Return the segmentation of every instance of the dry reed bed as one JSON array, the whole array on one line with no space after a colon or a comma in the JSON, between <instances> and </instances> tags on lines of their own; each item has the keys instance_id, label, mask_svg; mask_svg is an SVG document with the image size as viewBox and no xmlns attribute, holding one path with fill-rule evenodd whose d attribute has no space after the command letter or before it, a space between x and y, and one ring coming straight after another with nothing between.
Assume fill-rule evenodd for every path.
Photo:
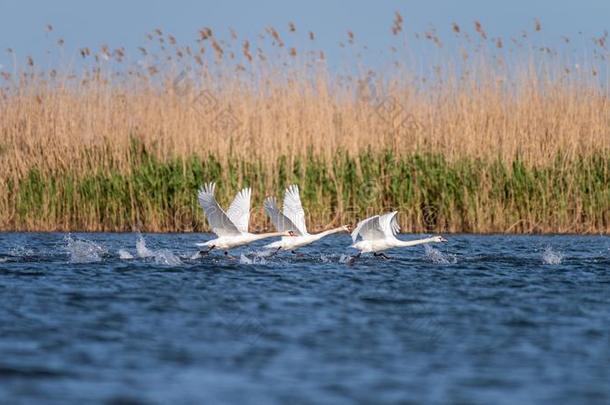
<instances>
[{"instance_id":1,"label":"dry reed bed","mask_svg":"<svg viewBox=\"0 0 610 405\"><path fill-rule=\"evenodd\" d=\"M255 180L258 193L277 192L285 184L278 176L283 164L291 170L290 180L308 184L307 164L298 166L307 155L317 157L310 170L326 170L332 187L313 187L305 192L309 203L326 202L330 207L312 210L312 221L354 220L368 208L382 209L388 200L407 211L403 223L407 230L468 231L486 232L509 231L609 232L608 158L610 154L610 110L607 35L596 39L594 57L580 62L577 69L554 50L521 51L521 57L509 59L505 45L487 36L480 24L475 24L476 41L454 26L455 33L466 38L460 46L472 56L457 58L448 53L445 64L424 75L399 62L393 70L375 74L369 71L341 75L326 67L321 51L297 56L297 50L285 44L276 29L268 29L267 36L272 43L271 57L244 40L237 56L236 44L224 43L204 28L196 46L182 46L159 30L151 35L148 49L142 48L140 64L128 63L125 49L80 50L86 62L79 73L40 69L33 60L11 74L3 72L5 84L0 93L0 187L5 190L0 197L0 229L54 229L125 230L137 225L148 230L202 229L200 214L193 210L195 184L179 190L186 195L160 202L153 187L148 194L119 200L132 208L129 212L118 209L113 220L105 219L97 208L82 215L75 211L109 197L98 188L77 197L68 208L58 201L58 191L92 178L122 176L127 185L141 170L142 152L159 167L179 159L184 181L194 169L188 163L192 156L204 162L212 155L218 163L218 179L236 187ZM586 166L599 171L602 183L565 185L563 196L577 198L557 213L527 211L540 209L522 199L518 208L515 201L489 200L494 178L478 176L480 190L478 214L448 215L430 222L430 210L438 211L438 202L391 195L392 189L379 188L380 198L359 200L357 186L372 187L360 157L368 152L381 168L385 153L400 161L419 156L441 156L455 175L465 161L514 166L515 159L530 172L552 168L549 172L575 182L585 179L576 172ZM341 179L334 168L343 153L355 166L346 168L358 181ZM23 197L19 187L32 187L32 175L40 177L41 188L37 197ZM178 203L192 208L184 225L162 210L180 211ZM441 43L434 31L421 36L437 47ZM543 183L532 185L552 195L547 176ZM395 20L392 30L396 36L402 32L402 18ZM257 227L268 226L260 212L254 216ZM256 170L232 172L231 164ZM579 208L586 206L595 211L583 217ZM174 180L180 182L179 170L171 172ZM343 188L352 190L347 196L340 193ZM591 196L597 203L584 202ZM226 196L235 191L226 187ZM33 208L36 201L45 207Z\"/></svg>"}]
</instances>

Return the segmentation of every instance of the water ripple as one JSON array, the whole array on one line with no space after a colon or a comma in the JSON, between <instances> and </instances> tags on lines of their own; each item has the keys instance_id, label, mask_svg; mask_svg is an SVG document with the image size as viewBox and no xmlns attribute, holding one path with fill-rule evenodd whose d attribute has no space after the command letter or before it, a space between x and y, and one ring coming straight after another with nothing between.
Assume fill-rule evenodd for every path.
<instances>
[{"instance_id":1,"label":"water ripple","mask_svg":"<svg viewBox=\"0 0 610 405\"><path fill-rule=\"evenodd\" d=\"M262 244L231 252L233 259L216 252L204 257L195 257L201 234L155 234L0 234L0 398L7 403L49 402L218 403L350 402L481 403L562 402L601 403L610 396L608 390L610 302L610 238L595 236L450 236L448 244L389 251L389 260L364 255L349 267L349 236L333 236L303 250L300 257L287 252L272 256L262 253Z\"/></svg>"}]
</instances>

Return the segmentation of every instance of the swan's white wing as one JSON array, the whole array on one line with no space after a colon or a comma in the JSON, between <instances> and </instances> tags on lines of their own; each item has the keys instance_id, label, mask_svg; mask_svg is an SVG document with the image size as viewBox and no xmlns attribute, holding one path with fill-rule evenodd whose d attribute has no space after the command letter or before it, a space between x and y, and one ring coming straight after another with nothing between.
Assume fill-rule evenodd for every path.
<instances>
[{"instance_id":1,"label":"swan's white wing","mask_svg":"<svg viewBox=\"0 0 610 405\"><path fill-rule=\"evenodd\" d=\"M268 197L264 203L264 207L267 214L270 218L275 227L279 232L292 231L298 235L302 235L301 231L296 227L293 222L282 213L277 206L276 198L272 197Z\"/></svg>"},{"instance_id":2,"label":"swan's white wing","mask_svg":"<svg viewBox=\"0 0 610 405\"><path fill-rule=\"evenodd\" d=\"M359 235L364 240L373 240L384 239L386 235L384 233L381 227L380 222L380 217L381 216L377 215L366 219L359 222L354 230L351 235L353 241L355 242Z\"/></svg>"},{"instance_id":3,"label":"swan's white wing","mask_svg":"<svg viewBox=\"0 0 610 405\"><path fill-rule=\"evenodd\" d=\"M305 216L300 197L299 193L299 189L297 185L290 185L286 190L284 196L284 201L283 212L286 217L291 220L293 224L297 227L301 234L306 235L307 231L305 221Z\"/></svg>"},{"instance_id":4,"label":"swan's white wing","mask_svg":"<svg viewBox=\"0 0 610 405\"><path fill-rule=\"evenodd\" d=\"M251 188L243 188L236 196L227 211L227 215L229 218L235 225L240 232L248 232L249 221L250 217L251 193Z\"/></svg>"},{"instance_id":5,"label":"swan's white wing","mask_svg":"<svg viewBox=\"0 0 610 405\"><path fill-rule=\"evenodd\" d=\"M214 196L215 187L215 183L208 183L201 188L198 194L198 201L203 210L214 233L219 236L226 236L239 235L240 232L235 225L229 218L218 204Z\"/></svg>"},{"instance_id":6,"label":"swan's white wing","mask_svg":"<svg viewBox=\"0 0 610 405\"><path fill-rule=\"evenodd\" d=\"M380 226L384 233L388 237L393 237L401 230L397 221L397 211L393 211L395 212L388 213L380 216L379 220Z\"/></svg>"}]
</instances>

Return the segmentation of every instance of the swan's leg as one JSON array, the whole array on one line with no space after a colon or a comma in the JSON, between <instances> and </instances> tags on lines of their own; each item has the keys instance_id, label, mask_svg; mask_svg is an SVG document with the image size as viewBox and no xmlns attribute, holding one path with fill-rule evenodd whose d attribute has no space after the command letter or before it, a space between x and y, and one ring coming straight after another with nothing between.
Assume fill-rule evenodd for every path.
<instances>
[{"instance_id":1,"label":"swan's leg","mask_svg":"<svg viewBox=\"0 0 610 405\"><path fill-rule=\"evenodd\" d=\"M209 254L215 247L215 245L211 245L208 250L200 250L199 252L200 256L205 256Z\"/></svg>"},{"instance_id":2,"label":"swan's leg","mask_svg":"<svg viewBox=\"0 0 610 405\"><path fill-rule=\"evenodd\" d=\"M290 252L298 257L304 257L305 255L299 252L297 252L294 250L293 250Z\"/></svg>"},{"instance_id":3,"label":"swan's leg","mask_svg":"<svg viewBox=\"0 0 610 405\"><path fill-rule=\"evenodd\" d=\"M386 259L390 259L390 257L383 252L374 252L374 256L377 257L383 257L381 258L388 260Z\"/></svg>"},{"instance_id":4,"label":"swan's leg","mask_svg":"<svg viewBox=\"0 0 610 405\"><path fill-rule=\"evenodd\" d=\"M361 256L362 252L360 252L355 255L350 257L350 259L346 262L348 266L352 266L356 260L357 259Z\"/></svg>"},{"instance_id":5,"label":"swan's leg","mask_svg":"<svg viewBox=\"0 0 610 405\"><path fill-rule=\"evenodd\" d=\"M268 257L273 257L275 256L280 252L281 248L282 247L278 247L275 251L271 253Z\"/></svg>"}]
</instances>

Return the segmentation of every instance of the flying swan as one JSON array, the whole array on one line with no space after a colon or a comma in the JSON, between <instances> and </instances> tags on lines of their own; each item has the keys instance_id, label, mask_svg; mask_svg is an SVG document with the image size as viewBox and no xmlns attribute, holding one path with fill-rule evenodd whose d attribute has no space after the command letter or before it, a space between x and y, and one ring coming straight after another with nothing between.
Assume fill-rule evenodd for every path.
<instances>
[{"instance_id":1,"label":"flying swan","mask_svg":"<svg viewBox=\"0 0 610 405\"><path fill-rule=\"evenodd\" d=\"M388 257L381 251L396 247L408 247L423 244L431 243L446 242L447 240L441 236L435 236L423 239L406 241L399 240L395 236L400 230L396 217L398 211L374 216L361 221L357 225L351 235L352 239L354 243L351 247L361 251L350 259L351 263L363 253L373 252L374 256ZM356 242L360 235L361 240Z\"/></svg>"},{"instance_id":2,"label":"flying swan","mask_svg":"<svg viewBox=\"0 0 610 405\"><path fill-rule=\"evenodd\" d=\"M272 237L293 235L293 232L287 231L258 234L253 234L248 232L248 228L250 215L251 189L247 188L242 189L236 196L226 212L220 207L214 196L215 188L215 183L211 182L203 186L198 193L198 201L203 210L212 229L212 232L219 237L196 245L202 247L208 247L208 250L203 250L199 253L203 255L210 253L214 249L221 249L225 250L225 255L228 254L227 250L247 244L259 240Z\"/></svg>"},{"instance_id":3,"label":"flying swan","mask_svg":"<svg viewBox=\"0 0 610 405\"><path fill-rule=\"evenodd\" d=\"M277 231L283 232L292 231L295 236L289 237L284 237L280 240L264 246L264 248L271 249L276 249L276 253L282 250L290 250L294 253L295 249L312 243L334 233L345 232L350 232L350 227L346 225L331 229L315 234L308 233L305 222L305 216L299 193L299 189L297 185L291 185L284 191L283 212L279 210L275 197L268 197L264 203L264 207L267 214L270 218Z\"/></svg>"}]
</instances>

